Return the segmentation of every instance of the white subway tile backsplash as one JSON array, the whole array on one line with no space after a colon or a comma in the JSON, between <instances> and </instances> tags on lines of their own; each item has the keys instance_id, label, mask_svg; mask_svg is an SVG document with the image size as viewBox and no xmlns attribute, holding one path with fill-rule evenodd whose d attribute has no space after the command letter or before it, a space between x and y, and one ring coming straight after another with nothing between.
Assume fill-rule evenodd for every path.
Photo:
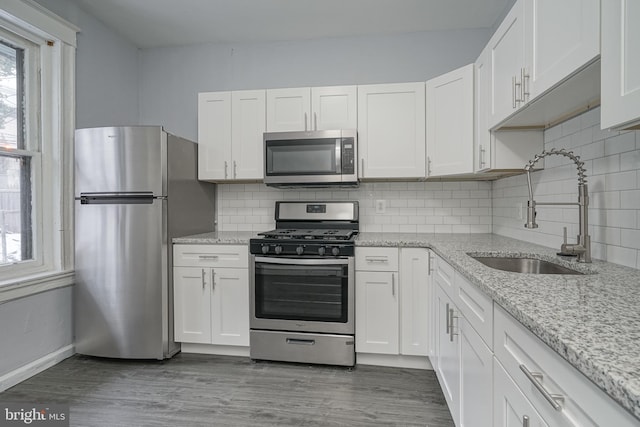
<instances>
[{"instance_id":1,"label":"white subway tile backsplash","mask_svg":"<svg viewBox=\"0 0 640 427\"><path fill-rule=\"evenodd\" d=\"M585 163L590 200L589 212L592 247L592 257L640 269L640 204L640 131L620 132L600 129L600 109L596 108L570 120L545 131L545 149L566 148L574 151ZM524 220L515 219L518 213L516 207L520 205L526 206L528 191L526 181L522 175L498 180L493 183L492 198L492 216L494 233L532 242L555 248L562 242L562 228L567 227L571 241L577 235L578 213L576 207L557 208L538 206L538 230L523 229ZM535 200L540 201L577 202L577 189L576 168L572 161L559 156L550 156L545 159L545 170L532 173Z\"/></svg>"}]
</instances>

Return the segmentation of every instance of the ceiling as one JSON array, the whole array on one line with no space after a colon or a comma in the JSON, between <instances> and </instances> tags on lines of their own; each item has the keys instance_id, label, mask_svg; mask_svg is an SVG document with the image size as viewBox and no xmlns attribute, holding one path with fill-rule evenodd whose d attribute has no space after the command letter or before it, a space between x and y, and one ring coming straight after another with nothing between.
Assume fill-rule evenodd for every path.
<instances>
[{"instance_id":1,"label":"ceiling","mask_svg":"<svg viewBox=\"0 0 640 427\"><path fill-rule=\"evenodd\" d=\"M72 0L88 13L94 16L139 47L146 48L202 43L239 43L296 40L332 37L383 35L398 33L476 28L491 28L512 0L179 0Z\"/></svg>"}]
</instances>

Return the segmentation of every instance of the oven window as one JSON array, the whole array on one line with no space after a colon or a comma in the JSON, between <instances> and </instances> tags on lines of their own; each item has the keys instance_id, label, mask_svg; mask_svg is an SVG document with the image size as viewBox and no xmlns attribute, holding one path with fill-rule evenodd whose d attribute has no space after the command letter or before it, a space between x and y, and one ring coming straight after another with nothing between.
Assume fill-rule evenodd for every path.
<instances>
[{"instance_id":1,"label":"oven window","mask_svg":"<svg viewBox=\"0 0 640 427\"><path fill-rule=\"evenodd\" d=\"M348 315L348 269L346 265L311 266L291 265L281 265L255 262L255 314L257 318L270 319L299 320L333 322L347 323Z\"/></svg>"},{"instance_id":2,"label":"oven window","mask_svg":"<svg viewBox=\"0 0 640 427\"><path fill-rule=\"evenodd\" d=\"M266 163L267 175L271 176L280 175L317 175L336 174L336 140L316 139L318 140L304 140L299 142L291 141L268 141L266 148Z\"/></svg>"}]
</instances>

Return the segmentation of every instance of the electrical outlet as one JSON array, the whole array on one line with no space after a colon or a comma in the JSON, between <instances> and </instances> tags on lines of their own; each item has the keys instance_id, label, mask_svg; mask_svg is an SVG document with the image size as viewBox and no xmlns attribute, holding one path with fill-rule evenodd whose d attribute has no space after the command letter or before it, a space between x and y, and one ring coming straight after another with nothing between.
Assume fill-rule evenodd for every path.
<instances>
[{"instance_id":1,"label":"electrical outlet","mask_svg":"<svg viewBox=\"0 0 640 427\"><path fill-rule=\"evenodd\" d=\"M376 214L384 214L386 211L386 200L376 200L375 203L375 210Z\"/></svg>"}]
</instances>

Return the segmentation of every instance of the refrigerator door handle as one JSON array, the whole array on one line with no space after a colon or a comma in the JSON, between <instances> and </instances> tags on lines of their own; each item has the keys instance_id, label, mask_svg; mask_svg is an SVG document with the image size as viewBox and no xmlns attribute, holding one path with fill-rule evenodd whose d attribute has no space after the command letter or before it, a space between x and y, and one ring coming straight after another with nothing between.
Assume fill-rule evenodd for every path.
<instances>
[{"instance_id":1,"label":"refrigerator door handle","mask_svg":"<svg viewBox=\"0 0 640 427\"><path fill-rule=\"evenodd\" d=\"M121 192L119 193L81 193L80 197L76 199L79 200L82 205L89 204L152 204L155 199L163 199L166 197L155 197L152 192Z\"/></svg>"}]
</instances>

